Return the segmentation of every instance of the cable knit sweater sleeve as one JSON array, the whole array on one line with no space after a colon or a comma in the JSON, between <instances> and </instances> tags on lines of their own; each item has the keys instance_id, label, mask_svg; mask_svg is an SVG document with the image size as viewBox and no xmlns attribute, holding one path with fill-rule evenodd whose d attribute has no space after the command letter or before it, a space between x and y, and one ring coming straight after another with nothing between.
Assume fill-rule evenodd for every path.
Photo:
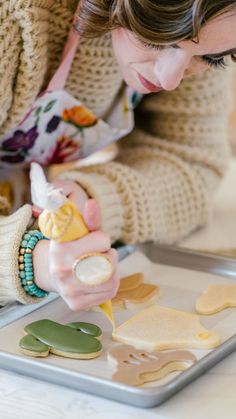
<instances>
[{"instance_id":1,"label":"cable knit sweater sleeve","mask_svg":"<svg viewBox=\"0 0 236 419\"><path fill-rule=\"evenodd\" d=\"M207 222L215 191L220 179L226 170L229 153L227 145L227 131L228 117L231 101L230 97L231 81L231 65L228 70L211 70L201 75L185 79L177 90L146 96L138 111L136 128L128 137L122 140L121 152L116 161L103 165L96 165L66 172L60 177L73 179L81 184L89 194L97 199L101 206L102 211L103 229L111 234L112 240L119 239L127 243L142 242L152 239L161 243L171 244L178 241L195 229Z\"/></svg>"},{"instance_id":2,"label":"cable knit sweater sleeve","mask_svg":"<svg viewBox=\"0 0 236 419\"><path fill-rule=\"evenodd\" d=\"M24 292L18 277L19 272L18 269L18 255L21 239L22 241L22 236L31 220L32 214L32 210L30 205L25 205L14 213L8 216L0 215L0 249L1 247L0 256L0 306L10 302L17 301L24 303L34 303L40 301L36 297L32 297ZM0 196L0 209L2 213L5 208L1 204L5 200Z\"/></svg>"}]
</instances>

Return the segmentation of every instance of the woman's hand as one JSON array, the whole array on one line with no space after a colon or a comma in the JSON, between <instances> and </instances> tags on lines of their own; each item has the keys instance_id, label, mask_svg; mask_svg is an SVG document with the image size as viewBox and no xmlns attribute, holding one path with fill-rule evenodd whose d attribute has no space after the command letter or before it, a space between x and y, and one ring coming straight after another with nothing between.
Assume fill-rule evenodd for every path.
<instances>
[{"instance_id":1,"label":"woman's hand","mask_svg":"<svg viewBox=\"0 0 236 419\"><path fill-rule=\"evenodd\" d=\"M41 240L37 244L33 252L34 278L36 284L44 290L58 292L70 308L72 310L83 310L99 304L115 296L119 285L119 276L117 270L117 254L115 250L111 249L110 236L99 230L100 224L100 210L95 200L89 199L85 202L83 216L87 226L91 232L83 238L66 243L58 243L54 241ZM102 253L109 258L113 266L113 272L112 276L107 282L95 287L84 286L77 281L72 272L72 269L75 259L89 252L97 252Z\"/></svg>"},{"instance_id":2,"label":"woman's hand","mask_svg":"<svg viewBox=\"0 0 236 419\"><path fill-rule=\"evenodd\" d=\"M70 308L72 310L77 311L96 306L105 301L115 296L119 285L119 276L117 270L117 255L115 250L111 249L109 237L104 233L100 231L95 231L80 239L66 243L58 243L54 241L50 241L42 240L38 242L33 252L33 258L35 282L37 286L47 291L51 291L58 292ZM89 252L98 252L107 256L111 261L113 268L113 275L108 281L98 286L87 286L79 283L73 274L72 269L75 259Z\"/></svg>"},{"instance_id":3,"label":"woman's hand","mask_svg":"<svg viewBox=\"0 0 236 419\"><path fill-rule=\"evenodd\" d=\"M78 184L75 182L71 180L59 180L52 183L52 184L55 188L59 188L63 189L65 194L67 198L73 201L81 213L86 215L87 211L85 211L85 205L89 198L87 194L83 188ZM42 211L42 209L34 205L33 206L33 215L37 218ZM98 221L100 224L100 219ZM88 227L90 230L89 226Z\"/></svg>"}]
</instances>

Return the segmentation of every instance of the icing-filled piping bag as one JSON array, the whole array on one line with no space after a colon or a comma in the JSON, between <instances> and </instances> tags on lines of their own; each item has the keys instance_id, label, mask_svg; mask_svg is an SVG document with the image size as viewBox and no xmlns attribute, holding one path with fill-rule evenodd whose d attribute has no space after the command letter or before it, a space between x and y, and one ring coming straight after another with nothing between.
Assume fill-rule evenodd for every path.
<instances>
[{"instance_id":1,"label":"icing-filled piping bag","mask_svg":"<svg viewBox=\"0 0 236 419\"><path fill-rule=\"evenodd\" d=\"M72 201L67 199L62 189L56 188L46 180L43 170L40 165L36 163L32 163L30 172L31 188L32 202L43 210L38 219L38 224L41 231L47 238L60 242L66 242L79 239L88 234L89 232L81 214L78 209ZM112 265L106 256L98 253L89 253L76 260L74 267L74 272L81 282L89 286L99 285L109 279L112 273ZM113 327L115 326L111 300L109 300L99 306L105 314L111 323Z\"/></svg>"}]
</instances>

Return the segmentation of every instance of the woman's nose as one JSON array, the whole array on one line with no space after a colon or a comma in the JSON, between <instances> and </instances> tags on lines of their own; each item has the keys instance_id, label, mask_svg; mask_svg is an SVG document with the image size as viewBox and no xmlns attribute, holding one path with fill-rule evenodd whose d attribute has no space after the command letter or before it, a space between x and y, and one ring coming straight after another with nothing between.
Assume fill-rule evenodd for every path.
<instances>
[{"instance_id":1,"label":"woman's nose","mask_svg":"<svg viewBox=\"0 0 236 419\"><path fill-rule=\"evenodd\" d=\"M164 90L170 91L176 89L179 85L184 77L189 72L190 60L188 57L183 56L179 56L176 54L165 54L167 55L159 56L155 63L154 68L155 77L156 77L158 81L161 85Z\"/></svg>"}]
</instances>

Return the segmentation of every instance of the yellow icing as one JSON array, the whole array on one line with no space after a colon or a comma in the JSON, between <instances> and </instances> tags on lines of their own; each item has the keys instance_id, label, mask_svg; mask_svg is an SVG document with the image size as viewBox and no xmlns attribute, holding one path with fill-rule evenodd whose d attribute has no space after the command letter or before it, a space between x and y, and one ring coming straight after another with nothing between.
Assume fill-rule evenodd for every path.
<instances>
[{"instance_id":1,"label":"yellow icing","mask_svg":"<svg viewBox=\"0 0 236 419\"><path fill-rule=\"evenodd\" d=\"M40 215L38 220L40 229L43 234L48 238L60 242L66 242L78 239L88 234L88 230L83 220L82 216L73 202L67 199L65 204L59 208L55 211L51 212L45 209Z\"/></svg>"},{"instance_id":2,"label":"yellow icing","mask_svg":"<svg viewBox=\"0 0 236 419\"><path fill-rule=\"evenodd\" d=\"M111 300L109 300L104 303L100 304L99 306L104 313L107 317L108 319L111 323L113 327L114 330L115 326L115 323L113 313L112 305Z\"/></svg>"},{"instance_id":3,"label":"yellow icing","mask_svg":"<svg viewBox=\"0 0 236 419\"><path fill-rule=\"evenodd\" d=\"M197 338L201 340L205 340L209 339L211 335L209 334L211 333L204 332L200 332L202 333L198 333Z\"/></svg>"}]
</instances>

